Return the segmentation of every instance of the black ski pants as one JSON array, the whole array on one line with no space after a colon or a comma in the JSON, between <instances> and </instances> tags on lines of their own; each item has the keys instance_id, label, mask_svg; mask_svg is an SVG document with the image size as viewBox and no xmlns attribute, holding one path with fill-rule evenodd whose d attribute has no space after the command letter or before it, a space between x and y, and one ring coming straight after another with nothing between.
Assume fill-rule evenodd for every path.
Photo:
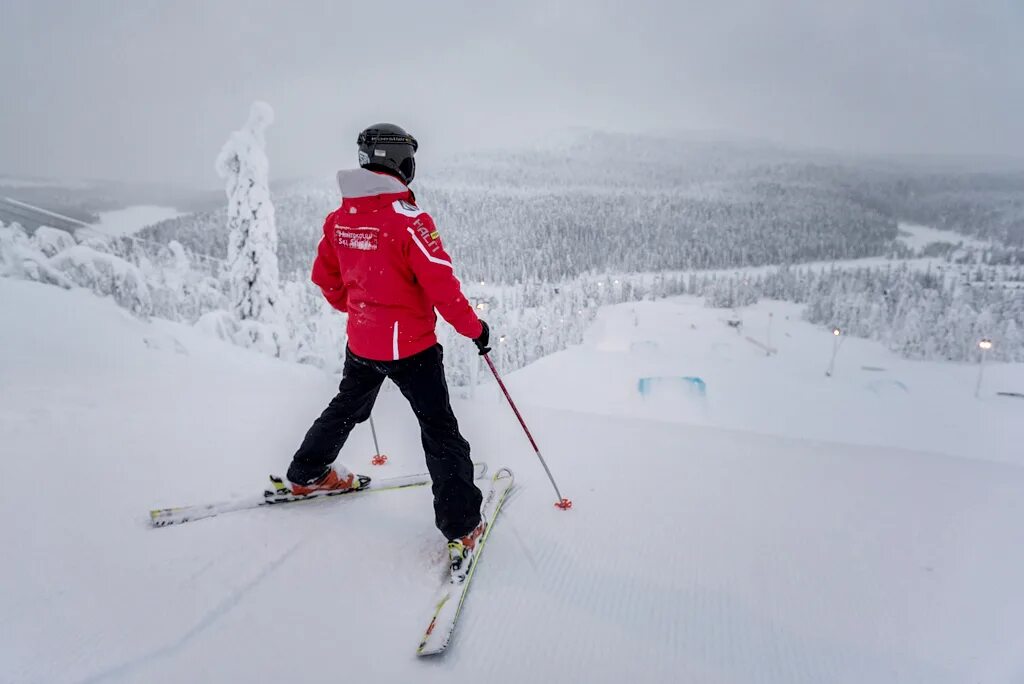
<instances>
[{"instance_id":1,"label":"black ski pants","mask_svg":"<svg viewBox=\"0 0 1024 684\"><path fill-rule=\"evenodd\" d=\"M408 358L392 361L374 361L355 355L348 349L338 393L309 429L288 470L288 479L303 484L322 476L337 458L353 427L369 418L383 381L390 377L409 402L420 424L422 443L432 483L436 526L449 539L466 535L479 523L482 494L475 484L469 444L460 433L457 421L451 407L443 367L443 349L439 344Z\"/></svg>"}]
</instances>

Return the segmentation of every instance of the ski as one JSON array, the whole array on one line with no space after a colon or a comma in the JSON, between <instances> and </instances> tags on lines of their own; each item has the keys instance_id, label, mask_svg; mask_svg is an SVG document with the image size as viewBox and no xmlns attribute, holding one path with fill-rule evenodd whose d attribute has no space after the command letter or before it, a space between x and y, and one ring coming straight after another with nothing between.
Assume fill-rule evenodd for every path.
<instances>
[{"instance_id":1,"label":"ski","mask_svg":"<svg viewBox=\"0 0 1024 684\"><path fill-rule=\"evenodd\" d=\"M435 655L443 653L449 644L472 580L478 566L487 541L493 529L499 512L508 492L513 488L514 476L509 468L501 468L492 476L491 485L482 505L482 514L489 523L478 542L472 564L464 581L459 584L450 579L442 589L436 602L433 615L417 649L417 656Z\"/></svg>"},{"instance_id":2,"label":"ski","mask_svg":"<svg viewBox=\"0 0 1024 684\"><path fill-rule=\"evenodd\" d=\"M362 488L338 492L320 492L304 496L296 496L290 491L282 478L271 475L272 490L267 490L261 495L214 503L180 507L156 509L150 511L150 522L153 527L162 527L194 521L236 511L252 509L260 507L358 495L367 492L377 492L425 485L431 482L428 472L387 478L369 478L365 476L359 476L363 484ZM486 463L474 463L474 476L477 480L486 474L487 467Z\"/></svg>"}]
</instances>

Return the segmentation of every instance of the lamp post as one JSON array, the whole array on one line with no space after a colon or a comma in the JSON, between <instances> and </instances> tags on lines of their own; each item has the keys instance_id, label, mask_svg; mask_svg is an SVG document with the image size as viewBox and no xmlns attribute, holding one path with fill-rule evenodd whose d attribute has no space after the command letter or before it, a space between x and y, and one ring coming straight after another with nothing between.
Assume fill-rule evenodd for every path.
<instances>
[{"instance_id":1,"label":"lamp post","mask_svg":"<svg viewBox=\"0 0 1024 684\"><path fill-rule=\"evenodd\" d=\"M833 350L829 366L826 372L826 377L831 377L834 371L835 360L841 343L841 338L842 332L840 328L835 327L832 332L834 337Z\"/></svg>"},{"instance_id":2,"label":"lamp post","mask_svg":"<svg viewBox=\"0 0 1024 684\"><path fill-rule=\"evenodd\" d=\"M980 392L982 383L984 367L987 352L992 348L993 344L991 340L987 338L984 338L979 341L978 346L980 350L979 370L976 384L975 397L980 397Z\"/></svg>"},{"instance_id":3,"label":"lamp post","mask_svg":"<svg viewBox=\"0 0 1024 684\"><path fill-rule=\"evenodd\" d=\"M500 334L497 341L496 349L498 360L504 364L509 364L509 349L507 334Z\"/></svg>"}]
</instances>

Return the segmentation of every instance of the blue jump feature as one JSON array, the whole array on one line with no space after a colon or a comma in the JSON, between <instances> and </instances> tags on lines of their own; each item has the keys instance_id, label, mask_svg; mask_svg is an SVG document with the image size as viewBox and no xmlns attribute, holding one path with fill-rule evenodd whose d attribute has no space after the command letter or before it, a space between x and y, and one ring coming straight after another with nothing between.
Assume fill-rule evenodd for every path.
<instances>
[{"instance_id":1,"label":"blue jump feature","mask_svg":"<svg viewBox=\"0 0 1024 684\"><path fill-rule=\"evenodd\" d=\"M645 397L650 395L657 388L662 389L677 388L681 393L692 394L704 397L707 391L706 384L702 378L694 376L655 376L639 378L637 388L640 395Z\"/></svg>"}]
</instances>

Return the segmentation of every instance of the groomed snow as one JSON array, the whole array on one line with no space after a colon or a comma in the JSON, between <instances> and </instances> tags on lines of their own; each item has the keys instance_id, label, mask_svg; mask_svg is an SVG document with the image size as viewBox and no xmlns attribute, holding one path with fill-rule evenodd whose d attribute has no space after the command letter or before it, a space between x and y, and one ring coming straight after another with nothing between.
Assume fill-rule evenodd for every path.
<instances>
[{"instance_id":1,"label":"groomed snow","mask_svg":"<svg viewBox=\"0 0 1024 684\"><path fill-rule=\"evenodd\" d=\"M448 656L427 662L412 655L445 563L443 541L433 528L429 491L421 489L230 515L158 531L146 527L148 508L247 495L263 487L266 473L283 470L302 433L332 393L336 379L209 340L190 328L131 318L111 302L80 292L0 278L0 447L7 483L0 501L0 545L9 551L0 567L0 673L13 682L351 681L776 682L1012 682L1024 678L1024 471L1017 465L884 446L904 433L881 431L871 447L837 443L842 430L809 441L798 410L777 437L739 429L741 417L767 412L751 429L759 431L786 407L818 406L806 422L840 406L863 409L859 362L894 366L884 352L846 342L833 379L822 376L829 355L801 325L776 326L773 358L713 318L730 316L676 301L607 309L584 344L510 376L512 387L574 509L561 512L513 417L490 386L455 407L477 457L516 470L518 487L496 526ZM414 419L398 393L387 392L375 413L389 465L374 469L369 430L358 428L344 452L348 463L372 474L418 472L423 462ZM977 425L977 415L941 409L939 369L921 365L913 377L901 366L892 372L936 411L933 429L949 421L980 440L983 430L1015 437L1018 422ZM622 383L636 371L700 373L708 382L708 407L669 392L632 407ZM909 401L884 404L892 423L918 421ZM688 425L671 408L701 412L729 428ZM743 408L724 409L720 400L744 401L741 385L751 389ZM705 341L679 343L684 330ZM627 407L611 414L602 399Z\"/></svg>"}]
</instances>

